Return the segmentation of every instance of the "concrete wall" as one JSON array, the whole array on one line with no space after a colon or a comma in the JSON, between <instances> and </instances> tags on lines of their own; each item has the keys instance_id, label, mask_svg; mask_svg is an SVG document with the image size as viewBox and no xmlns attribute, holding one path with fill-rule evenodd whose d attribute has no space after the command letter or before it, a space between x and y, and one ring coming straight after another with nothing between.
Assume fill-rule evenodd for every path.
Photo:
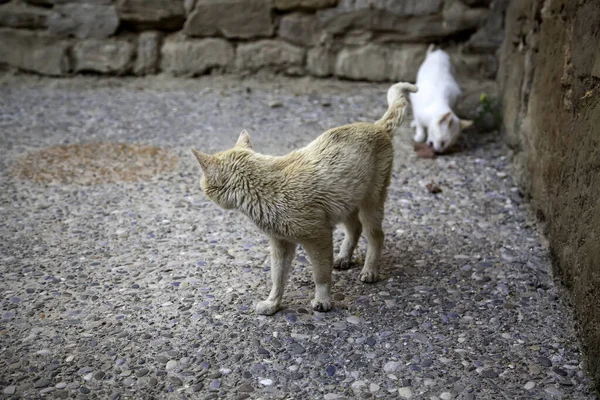
<instances>
[{"instance_id":1,"label":"concrete wall","mask_svg":"<svg viewBox=\"0 0 600 400\"><path fill-rule=\"evenodd\" d=\"M167 0L0 0L0 64L22 70L46 75L67 76L76 73L93 73L115 75L146 75L164 72L173 75L198 76L215 70L237 73L252 73L264 69L291 75L336 76L341 78L374 81L414 80L428 43L442 43L453 54L458 70L467 80L494 81L498 64L495 53L501 42L506 0Z\"/></svg>"},{"instance_id":2,"label":"concrete wall","mask_svg":"<svg viewBox=\"0 0 600 400\"><path fill-rule=\"evenodd\" d=\"M503 100L505 135L515 154L515 172L524 191L530 195L541 217L546 220L556 276L569 288L580 329L581 337L591 376L600 388L600 2L596 0L511 0L506 17L506 37L501 50L501 63L499 78Z\"/></svg>"}]
</instances>

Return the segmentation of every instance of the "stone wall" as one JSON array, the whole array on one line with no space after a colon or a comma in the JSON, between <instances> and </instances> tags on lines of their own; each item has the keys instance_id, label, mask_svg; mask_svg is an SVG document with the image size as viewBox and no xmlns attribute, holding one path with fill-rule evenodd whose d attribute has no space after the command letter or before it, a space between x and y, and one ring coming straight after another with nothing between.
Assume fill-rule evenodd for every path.
<instances>
[{"instance_id":1,"label":"stone wall","mask_svg":"<svg viewBox=\"0 0 600 400\"><path fill-rule=\"evenodd\" d=\"M597 0L511 0L506 19L506 39L502 46L499 79L503 98L504 120L506 139L515 152L515 171L523 191L531 196L540 216L547 222L547 231L554 260L555 273L570 290L572 303L578 319L582 342L591 376L600 389L600 5Z\"/></svg>"},{"instance_id":2,"label":"stone wall","mask_svg":"<svg viewBox=\"0 0 600 400\"><path fill-rule=\"evenodd\" d=\"M78 73L92 73L118 75L145 75L163 72L177 76L198 76L214 70L237 73L252 73L265 69L290 75L335 76L348 79L375 81L414 80L429 42L441 43L452 53L459 73L468 80L494 80L497 69L496 50L501 42L506 0L58 0L0 0L0 58L0 63L22 70L45 75L62 76Z\"/></svg>"}]
</instances>

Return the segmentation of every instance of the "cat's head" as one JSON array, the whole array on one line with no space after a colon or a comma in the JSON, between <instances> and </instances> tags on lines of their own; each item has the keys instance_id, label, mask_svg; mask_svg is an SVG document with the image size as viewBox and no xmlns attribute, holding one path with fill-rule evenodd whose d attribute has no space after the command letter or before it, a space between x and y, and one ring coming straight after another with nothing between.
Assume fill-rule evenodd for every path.
<instances>
[{"instance_id":1,"label":"cat's head","mask_svg":"<svg viewBox=\"0 0 600 400\"><path fill-rule=\"evenodd\" d=\"M240 202L242 194L239 193L240 176L239 171L240 165L252 152L252 147L249 135L246 130L242 130L236 143L233 148L213 155L207 154L194 149L191 150L199 163L203 173L200 183L202 189L208 198L209 198L224 209L231 209L236 207Z\"/></svg>"},{"instance_id":2,"label":"cat's head","mask_svg":"<svg viewBox=\"0 0 600 400\"><path fill-rule=\"evenodd\" d=\"M440 117L439 120L433 122L428 128L428 135L427 144L437 153L442 153L450 148L457 140L463 130L469 127L473 124L473 121L459 119L454 113L450 111Z\"/></svg>"}]
</instances>

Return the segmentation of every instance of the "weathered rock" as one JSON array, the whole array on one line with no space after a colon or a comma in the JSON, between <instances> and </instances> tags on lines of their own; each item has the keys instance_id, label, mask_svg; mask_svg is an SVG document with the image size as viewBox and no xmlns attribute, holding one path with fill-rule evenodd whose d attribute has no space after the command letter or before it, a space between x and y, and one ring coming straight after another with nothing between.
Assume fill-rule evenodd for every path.
<instances>
[{"instance_id":1,"label":"weathered rock","mask_svg":"<svg viewBox=\"0 0 600 400\"><path fill-rule=\"evenodd\" d=\"M413 82L416 81L416 76L421 63L424 60L426 52L426 45L410 44L406 44L398 48L392 48L388 59L390 64L389 74L388 77L393 81L409 81Z\"/></svg>"},{"instance_id":2,"label":"weathered rock","mask_svg":"<svg viewBox=\"0 0 600 400\"><path fill-rule=\"evenodd\" d=\"M285 11L293 9L304 9L313 10L331 7L335 6L338 2L338 0L275 0L274 5L276 9Z\"/></svg>"},{"instance_id":3,"label":"weathered rock","mask_svg":"<svg viewBox=\"0 0 600 400\"><path fill-rule=\"evenodd\" d=\"M50 13L47 9L30 6L24 3L19 3L11 2L11 3L0 6L0 27L7 27L31 29L45 29L47 26L47 18Z\"/></svg>"},{"instance_id":4,"label":"weathered rock","mask_svg":"<svg viewBox=\"0 0 600 400\"><path fill-rule=\"evenodd\" d=\"M87 39L76 44L73 49L74 68L76 72L94 72L106 74L124 74L130 69L134 48L133 44L129 41L124 39L108 39L104 40L96 39Z\"/></svg>"},{"instance_id":5,"label":"weathered rock","mask_svg":"<svg viewBox=\"0 0 600 400\"><path fill-rule=\"evenodd\" d=\"M268 67L291 74L297 74L304 62L305 50L285 42L276 40L261 40L253 43L241 44L237 47L236 63L236 67L241 70L246 70L255 71L264 67Z\"/></svg>"},{"instance_id":6,"label":"weathered rock","mask_svg":"<svg viewBox=\"0 0 600 400\"><path fill-rule=\"evenodd\" d=\"M68 3L54 6L52 14L48 17L48 23L49 31L53 34L61 36L74 36L81 39L91 38L95 38L99 39L108 37L115 33L119 24L119 19L115 7L111 5L102 5L82 3Z\"/></svg>"},{"instance_id":7,"label":"weathered rock","mask_svg":"<svg viewBox=\"0 0 600 400\"><path fill-rule=\"evenodd\" d=\"M148 31L140 34L138 40L137 55L134 67L134 73L137 75L145 75L157 73L160 51L160 43L162 36L161 32L153 31Z\"/></svg>"},{"instance_id":8,"label":"weathered rock","mask_svg":"<svg viewBox=\"0 0 600 400\"><path fill-rule=\"evenodd\" d=\"M224 36L228 38L244 38L267 37L273 35L274 27L271 15L272 0L197 0L194 10L187 19L184 29L185 34L189 36Z\"/></svg>"},{"instance_id":9,"label":"weathered rock","mask_svg":"<svg viewBox=\"0 0 600 400\"><path fill-rule=\"evenodd\" d=\"M314 46L319 42L322 32L319 23L314 15L311 15L299 13L294 13L283 16L280 22L279 32L279 36L292 43L304 46Z\"/></svg>"},{"instance_id":10,"label":"weathered rock","mask_svg":"<svg viewBox=\"0 0 600 400\"><path fill-rule=\"evenodd\" d=\"M508 4L508 0L495 0L492 4L490 12L484 24L469 40L467 44L467 48L472 51L479 52L495 52L500 46L504 37L504 20Z\"/></svg>"},{"instance_id":11,"label":"weathered rock","mask_svg":"<svg viewBox=\"0 0 600 400\"><path fill-rule=\"evenodd\" d=\"M343 49L338 55L335 66L335 75L345 78L359 80L381 81L390 80L395 81L404 80L415 81L417 70L425 55L425 45L406 45L399 48L393 48L385 47L373 44L354 49Z\"/></svg>"},{"instance_id":12,"label":"weathered rock","mask_svg":"<svg viewBox=\"0 0 600 400\"><path fill-rule=\"evenodd\" d=\"M199 40L181 40L178 38L172 38L163 44L161 52L161 70L165 71L174 75L186 75L193 76L203 74L213 68L225 68L231 66L234 60L234 50L232 45L225 40L215 38Z\"/></svg>"},{"instance_id":13,"label":"weathered rock","mask_svg":"<svg viewBox=\"0 0 600 400\"><path fill-rule=\"evenodd\" d=\"M118 14L121 20L126 22L128 26L138 30L152 29L171 30L181 29L185 21L185 10L183 0L117 0L117 7Z\"/></svg>"},{"instance_id":14,"label":"weathered rock","mask_svg":"<svg viewBox=\"0 0 600 400\"><path fill-rule=\"evenodd\" d=\"M64 75L69 72L69 61L67 53L69 45L67 42L40 32L36 32L20 31L8 29L0 29L0 62L27 71L35 72L45 75L57 76Z\"/></svg>"},{"instance_id":15,"label":"weathered rock","mask_svg":"<svg viewBox=\"0 0 600 400\"><path fill-rule=\"evenodd\" d=\"M328 76L332 74L332 67L334 63L334 57L329 49L323 46L319 46L309 50L307 53L307 58L306 67L308 73L314 76L320 77L324 77Z\"/></svg>"},{"instance_id":16,"label":"weathered rock","mask_svg":"<svg viewBox=\"0 0 600 400\"><path fill-rule=\"evenodd\" d=\"M25 0L26 3L32 4L37 6L50 7L54 5L54 0ZM5 3L9 1L10 0L2 0L3 3Z\"/></svg>"},{"instance_id":17,"label":"weathered rock","mask_svg":"<svg viewBox=\"0 0 600 400\"><path fill-rule=\"evenodd\" d=\"M437 13L441 10L442 0L406 1L382 0L365 1L341 0L337 7L317 12L317 16L327 31L338 34L354 29L380 31L394 31L402 28L401 25L407 21L411 21L412 17L419 17L432 15Z\"/></svg>"},{"instance_id":18,"label":"weathered rock","mask_svg":"<svg viewBox=\"0 0 600 400\"><path fill-rule=\"evenodd\" d=\"M376 45L370 44L357 49L344 49L338 54L335 66L335 75L348 79L365 80L382 81L388 79L388 50Z\"/></svg>"},{"instance_id":19,"label":"weathered rock","mask_svg":"<svg viewBox=\"0 0 600 400\"><path fill-rule=\"evenodd\" d=\"M63 4L68 4L70 3L79 4L86 3L84 4L105 5L109 5L111 4L113 0L50 0L54 5Z\"/></svg>"},{"instance_id":20,"label":"weathered rock","mask_svg":"<svg viewBox=\"0 0 600 400\"><path fill-rule=\"evenodd\" d=\"M499 64L496 56L492 54L472 54L461 52L456 49L447 50L451 58L455 71L455 76L460 79L466 80L471 79L494 79L496 76Z\"/></svg>"},{"instance_id":21,"label":"weathered rock","mask_svg":"<svg viewBox=\"0 0 600 400\"><path fill-rule=\"evenodd\" d=\"M446 29L446 34L451 34L474 29L482 25L489 13L489 10L485 8L471 8L462 3L458 0L454 0L446 3L443 11L443 15Z\"/></svg>"}]
</instances>

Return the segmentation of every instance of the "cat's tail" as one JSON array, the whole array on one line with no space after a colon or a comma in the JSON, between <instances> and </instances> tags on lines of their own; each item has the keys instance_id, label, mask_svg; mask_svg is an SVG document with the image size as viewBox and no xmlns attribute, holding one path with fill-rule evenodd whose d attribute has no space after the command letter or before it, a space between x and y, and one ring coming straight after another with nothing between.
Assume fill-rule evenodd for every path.
<instances>
[{"instance_id":1,"label":"cat's tail","mask_svg":"<svg viewBox=\"0 0 600 400\"><path fill-rule=\"evenodd\" d=\"M405 112L409 102L408 97L408 92L417 92L418 90L417 86L406 82L401 82L394 85L389 89L396 92L390 97L394 99L390 104L383 117L374 123L383 127L391 137L401 124L404 118Z\"/></svg>"}]
</instances>

